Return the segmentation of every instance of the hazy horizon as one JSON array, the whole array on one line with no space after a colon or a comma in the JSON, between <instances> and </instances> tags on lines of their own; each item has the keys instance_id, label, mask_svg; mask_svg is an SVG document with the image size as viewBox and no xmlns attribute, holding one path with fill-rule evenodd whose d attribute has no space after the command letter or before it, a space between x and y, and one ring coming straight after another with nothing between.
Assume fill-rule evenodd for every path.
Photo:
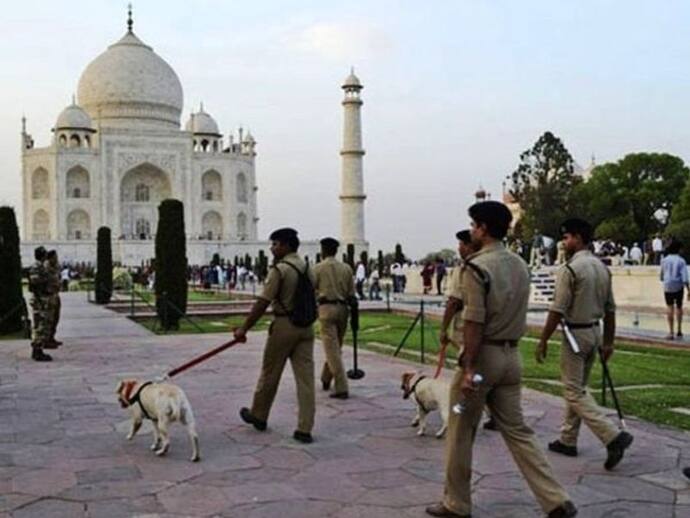
<instances>
[{"instance_id":1,"label":"hazy horizon","mask_svg":"<svg viewBox=\"0 0 690 518\"><path fill-rule=\"evenodd\" d=\"M502 179L517 166L519 153L530 147L545 130L559 135L579 165L587 166L593 153L599 163L617 160L634 151L668 152L690 160L689 89L690 42L682 36L690 16L689 3L671 0L658 5L639 1L441 1L424 4L396 1L328 3L306 0L291 2L289 8L276 1L258 1L250 4L212 0L134 1L134 32L172 66L180 77L186 98L181 125L202 100L225 134L241 125L256 137L260 238L278 226L295 225L304 240L339 234L340 147L342 126L341 83L353 64L363 84L364 179L366 195L366 234L373 250L391 251L398 241L414 259L441 248L455 248L454 232L468 225L466 211L479 184L500 199ZM0 27L6 39L0 50L3 65L0 104L5 123L0 129L0 204L13 204L21 221L20 137L22 113L38 147L48 145L56 117L69 102L86 65L126 32L126 1L75 1L68 4L29 0L4 6Z\"/></svg>"}]
</instances>

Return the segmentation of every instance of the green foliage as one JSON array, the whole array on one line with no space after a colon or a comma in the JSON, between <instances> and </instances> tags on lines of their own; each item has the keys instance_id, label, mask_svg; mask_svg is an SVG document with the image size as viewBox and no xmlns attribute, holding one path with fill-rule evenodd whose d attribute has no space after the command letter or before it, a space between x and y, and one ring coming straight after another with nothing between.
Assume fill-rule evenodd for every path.
<instances>
[{"instance_id":1,"label":"green foliage","mask_svg":"<svg viewBox=\"0 0 690 518\"><path fill-rule=\"evenodd\" d=\"M362 251L360 255L360 260L367 268L369 272L369 259L368 254L366 251Z\"/></svg>"},{"instance_id":2,"label":"green foliage","mask_svg":"<svg viewBox=\"0 0 690 518\"><path fill-rule=\"evenodd\" d=\"M157 313L164 330L178 329L180 317L186 312L187 302L187 262L183 203L178 200L166 199L159 206L159 215L155 246L156 255L155 288Z\"/></svg>"},{"instance_id":3,"label":"green foliage","mask_svg":"<svg viewBox=\"0 0 690 518\"><path fill-rule=\"evenodd\" d=\"M574 195L577 185L581 182L581 178L575 174L573 158L560 139L547 131L538 140L531 149L524 151L520 156L520 165L510 176L512 183L510 193L519 204L523 212L520 229L523 238L530 239L537 233L558 237L558 228L563 219L581 211L577 206L577 199Z\"/></svg>"},{"instance_id":4,"label":"green foliage","mask_svg":"<svg viewBox=\"0 0 690 518\"><path fill-rule=\"evenodd\" d=\"M690 256L690 181L687 181L682 191L680 196L671 213L670 222L666 230L666 234L680 240L684 245L682 253L688 259Z\"/></svg>"},{"instance_id":5,"label":"green foliage","mask_svg":"<svg viewBox=\"0 0 690 518\"><path fill-rule=\"evenodd\" d=\"M8 334L20 331L24 325L23 317L25 313L23 302L22 283L22 270L19 246L20 240L14 209L4 205L0 210L0 334Z\"/></svg>"},{"instance_id":6,"label":"green foliage","mask_svg":"<svg viewBox=\"0 0 690 518\"><path fill-rule=\"evenodd\" d=\"M644 240L656 233L664 230L666 222L654 216L661 211L672 214L676 203L679 199L689 176L690 172L681 159L668 154L650 153L635 153L626 156L616 163L608 163L594 168L591 179L579 190L579 195L586 200L586 214L595 228L596 237L623 240L627 242ZM672 218L678 230L684 225L680 212L677 218Z\"/></svg>"},{"instance_id":7,"label":"green foliage","mask_svg":"<svg viewBox=\"0 0 690 518\"><path fill-rule=\"evenodd\" d=\"M111 240L111 232L109 228L104 226L99 228L97 234L97 266L95 282L95 299L97 304L106 304L110 302L113 289L113 270Z\"/></svg>"},{"instance_id":8,"label":"green foliage","mask_svg":"<svg viewBox=\"0 0 690 518\"><path fill-rule=\"evenodd\" d=\"M451 264L456 260L457 256L457 251L450 249L446 248L436 252L431 252L424 256L421 261L422 263L429 262L434 262L440 257L447 264Z\"/></svg>"},{"instance_id":9,"label":"green foliage","mask_svg":"<svg viewBox=\"0 0 690 518\"><path fill-rule=\"evenodd\" d=\"M211 264L212 266L216 266L220 264L221 263L221 259L219 254L218 253L214 253L212 257Z\"/></svg>"},{"instance_id":10,"label":"green foliage","mask_svg":"<svg viewBox=\"0 0 690 518\"><path fill-rule=\"evenodd\" d=\"M378 250L376 267L378 271L380 277L384 277L383 276L385 272L385 267L384 256L382 250Z\"/></svg>"},{"instance_id":11,"label":"green foliage","mask_svg":"<svg viewBox=\"0 0 690 518\"><path fill-rule=\"evenodd\" d=\"M401 244L397 243L395 246L394 259L394 261L398 263L398 264L402 264L404 263L406 259L404 254L402 248Z\"/></svg>"}]
</instances>

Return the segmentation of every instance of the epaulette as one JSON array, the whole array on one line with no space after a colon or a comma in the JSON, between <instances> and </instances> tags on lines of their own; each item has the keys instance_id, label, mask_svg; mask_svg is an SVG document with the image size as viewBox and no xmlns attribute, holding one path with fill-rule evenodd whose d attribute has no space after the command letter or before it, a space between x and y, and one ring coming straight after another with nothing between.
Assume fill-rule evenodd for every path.
<instances>
[{"instance_id":1,"label":"epaulette","mask_svg":"<svg viewBox=\"0 0 690 518\"><path fill-rule=\"evenodd\" d=\"M487 273L478 266L470 261L468 260L464 263L466 267L471 268L477 275L480 281L484 285L485 293L488 294L490 287L490 279Z\"/></svg>"}]
</instances>

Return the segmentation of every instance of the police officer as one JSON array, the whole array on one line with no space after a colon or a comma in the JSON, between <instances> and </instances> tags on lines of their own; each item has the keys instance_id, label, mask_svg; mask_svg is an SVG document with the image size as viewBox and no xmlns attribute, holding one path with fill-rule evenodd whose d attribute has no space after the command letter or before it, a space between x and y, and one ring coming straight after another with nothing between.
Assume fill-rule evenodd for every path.
<instances>
[{"instance_id":1,"label":"police officer","mask_svg":"<svg viewBox=\"0 0 690 518\"><path fill-rule=\"evenodd\" d=\"M32 359L41 362L52 361L52 357L44 353L43 349L47 343L49 338L48 305L48 298L47 294L49 281L49 276L45 268L44 262L46 259L46 251L44 247L40 246L34 250L35 263L29 268L29 288L31 294L30 304L32 308L33 321L32 348Z\"/></svg>"},{"instance_id":2,"label":"police officer","mask_svg":"<svg viewBox=\"0 0 690 518\"><path fill-rule=\"evenodd\" d=\"M241 419L261 432L266 429L268 416L277 391L280 379L286 362L290 359L296 383L298 403L298 424L293 436L295 440L310 444L313 440L311 433L314 422L315 408L313 351L314 345L313 326L299 327L292 323L290 315L294 307L299 278L298 271L306 274L313 285L313 274L306 264L297 253L300 242L296 230L289 228L281 228L270 235L271 249L275 262L266 279L263 289L245 321L234 333L235 339L244 339L247 333L264 314L268 306L272 304L274 318L270 326L264 352L261 371L254 394L251 408L243 407L240 412Z\"/></svg>"},{"instance_id":3,"label":"police officer","mask_svg":"<svg viewBox=\"0 0 690 518\"><path fill-rule=\"evenodd\" d=\"M46 291L47 305L48 338L44 346L45 349L55 349L63 343L56 340L55 335L61 312L60 285L60 271L58 258L56 250L49 250L46 255L46 260L44 265L49 280Z\"/></svg>"},{"instance_id":4,"label":"police officer","mask_svg":"<svg viewBox=\"0 0 690 518\"><path fill-rule=\"evenodd\" d=\"M577 442L582 420L607 448L607 457L604 466L607 470L613 469L621 460L625 451L632 443L633 435L620 430L603 414L587 389L588 379L599 348L605 362L612 356L615 331L615 307L610 274L605 265L588 250L593 236L592 226L582 219L574 218L565 221L561 227L564 247L570 258L558 271L553 301L536 352L537 362L543 362L547 355L548 341L562 320L571 330L581 352L574 352L565 337L561 349L561 377L564 387L566 410L560 438L549 444L549 450L569 456L577 456ZM603 317L603 338L599 323Z\"/></svg>"},{"instance_id":5,"label":"police officer","mask_svg":"<svg viewBox=\"0 0 690 518\"><path fill-rule=\"evenodd\" d=\"M347 399L349 395L347 378L343 364L341 351L348 320L348 304L354 297L353 273L350 266L341 262L336 259L339 243L336 239L328 237L321 240L321 253L323 260L314 267L315 288L317 296L321 338L326 358L321 375L321 380L324 391L330 389L331 381L335 380L334 393L330 394L331 398Z\"/></svg>"},{"instance_id":6,"label":"police officer","mask_svg":"<svg viewBox=\"0 0 690 518\"><path fill-rule=\"evenodd\" d=\"M451 343L460 348L460 354L462 351L462 323L461 312L463 308L461 285L461 274L462 268L459 266L453 269L449 283L449 294L442 322L439 340L444 347ZM456 237L458 241L458 251L460 258L464 261L472 254L479 250L472 243L471 235L469 230L462 230L456 233ZM495 431L497 429L495 420L489 415L489 419L484 423L483 428L489 430ZM452 331L452 337L449 337L448 332L451 322L453 326Z\"/></svg>"},{"instance_id":7,"label":"police officer","mask_svg":"<svg viewBox=\"0 0 690 518\"><path fill-rule=\"evenodd\" d=\"M427 508L428 515L444 517L469 517L471 513L471 475L473 442L483 409L487 404L512 455L541 507L550 518L572 517L578 513L564 489L554 477L552 470L532 431L524 422L521 405L521 362L517 344L525 331L529 286L529 273L526 265L520 257L506 249L501 242L507 233L512 217L507 207L500 202L488 201L474 204L468 211L472 221L471 236L479 251L469 256L462 270L463 330L464 350L451 386L450 401L451 407L462 401L462 414L451 413L446 446L446 478L443 502ZM473 381L475 374L483 375L483 382L476 386Z\"/></svg>"}]
</instances>

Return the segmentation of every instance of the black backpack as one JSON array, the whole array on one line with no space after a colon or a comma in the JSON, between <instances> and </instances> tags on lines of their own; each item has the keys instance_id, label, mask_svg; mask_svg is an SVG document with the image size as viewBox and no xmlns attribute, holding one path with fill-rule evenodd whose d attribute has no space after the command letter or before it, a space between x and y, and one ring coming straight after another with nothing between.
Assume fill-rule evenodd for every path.
<instances>
[{"instance_id":1,"label":"black backpack","mask_svg":"<svg viewBox=\"0 0 690 518\"><path fill-rule=\"evenodd\" d=\"M279 297L278 300L280 304L286 312L292 324L301 328L306 328L311 326L317 319L317 305L315 291L311 281L308 275L309 265L307 264L303 273L294 265L287 261L280 261L290 266L297 272L298 278L293 306L293 310L288 313Z\"/></svg>"}]
</instances>

